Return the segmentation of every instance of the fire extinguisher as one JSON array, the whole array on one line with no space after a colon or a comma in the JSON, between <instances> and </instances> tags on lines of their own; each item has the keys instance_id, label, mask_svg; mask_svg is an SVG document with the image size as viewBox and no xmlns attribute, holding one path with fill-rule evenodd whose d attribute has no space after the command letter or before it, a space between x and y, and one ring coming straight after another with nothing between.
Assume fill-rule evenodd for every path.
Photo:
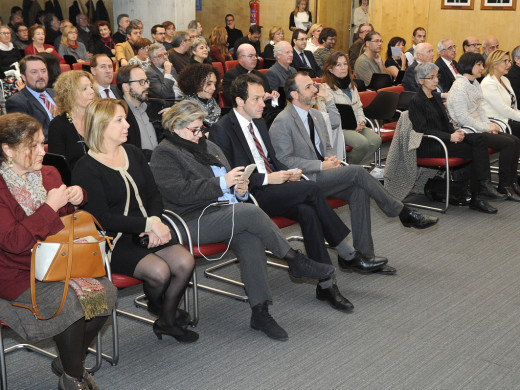
<instances>
[{"instance_id":1,"label":"fire extinguisher","mask_svg":"<svg viewBox=\"0 0 520 390\"><path fill-rule=\"evenodd\" d=\"M259 25L260 23L260 9L259 0L250 0L249 4L250 8L250 25Z\"/></svg>"}]
</instances>

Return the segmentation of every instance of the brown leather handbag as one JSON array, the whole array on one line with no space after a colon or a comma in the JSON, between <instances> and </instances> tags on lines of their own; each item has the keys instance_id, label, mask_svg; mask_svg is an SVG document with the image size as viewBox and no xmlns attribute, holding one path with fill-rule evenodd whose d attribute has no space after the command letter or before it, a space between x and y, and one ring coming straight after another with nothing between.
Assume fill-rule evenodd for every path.
<instances>
[{"instance_id":1,"label":"brown leather handbag","mask_svg":"<svg viewBox=\"0 0 520 390\"><path fill-rule=\"evenodd\" d=\"M30 275L32 307L14 303L13 305L31 310L35 317L41 320L46 320L54 318L60 313L66 300L70 278L81 277L87 277L98 278L106 275L105 262L105 245L110 243L109 239L105 236L99 223L91 214L82 210L78 210L61 218L64 228L54 235L49 236L43 241L36 242L32 250ZM45 282L65 281L61 303L54 315L48 318L43 318L40 314L36 301L35 292L35 279Z\"/></svg>"}]
</instances>

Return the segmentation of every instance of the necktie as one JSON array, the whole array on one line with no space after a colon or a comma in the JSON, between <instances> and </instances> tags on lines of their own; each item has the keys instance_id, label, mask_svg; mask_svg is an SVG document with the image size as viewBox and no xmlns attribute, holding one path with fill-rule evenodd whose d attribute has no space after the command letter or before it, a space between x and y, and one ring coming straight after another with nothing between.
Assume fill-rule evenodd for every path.
<instances>
[{"instance_id":1,"label":"necktie","mask_svg":"<svg viewBox=\"0 0 520 390\"><path fill-rule=\"evenodd\" d=\"M108 87L107 89L104 89L105 94L106 92L106 97L109 98L110 98L109 91Z\"/></svg>"},{"instance_id":2,"label":"necktie","mask_svg":"<svg viewBox=\"0 0 520 390\"><path fill-rule=\"evenodd\" d=\"M56 108L52 102L48 99L44 93L41 93L39 96L42 100L45 106L49 111L52 117L54 118L56 115Z\"/></svg>"},{"instance_id":3,"label":"necktie","mask_svg":"<svg viewBox=\"0 0 520 390\"><path fill-rule=\"evenodd\" d=\"M303 52L301 52L300 55L303 63L305 67L310 67L305 56Z\"/></svg>"},{"instance_id":4,"label":"necktie","mask_svg":"<svg viewBox=\"0 0 520 390\"><path fill-rule=\"evenodd\" d=\"M324 161L323 157L317 148L315 143L316 133L311 115L308 112L308 123L311 141L318 159L322 161Z\"/></svg>"},{"instance_id":5,"label":"necktie","mask_svg":"<svg viewBox=\"0 0 520 390\"><path fill-rule=\"evenodd\" d=\"M272 173L273 171L260 143L254 132L254 131L253 127L251 122L248 127L249 130L252 136L256 146L260 155L264 161L264 163L267 173Z\"/></svg>"},{"instance_id":6,"label":"necktie","mask_svg":"<svg viewBox=\"0 0 520 390\"><path fill-rule=\"evenodd\" d=\"M455 74L459 74L459 73L453 63L452 61L450 64L453 69L455 73Z\"/></svg>"}]
</instances>

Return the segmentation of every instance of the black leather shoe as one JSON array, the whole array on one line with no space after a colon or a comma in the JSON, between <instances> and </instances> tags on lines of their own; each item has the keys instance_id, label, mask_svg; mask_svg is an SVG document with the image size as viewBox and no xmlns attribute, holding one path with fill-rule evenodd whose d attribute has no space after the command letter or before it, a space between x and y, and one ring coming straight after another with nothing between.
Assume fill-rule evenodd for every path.
<instances>
[{"instance_id":1,"label":"black leather shoe","mask_svg":"<svg viewBox=\"0 0 520 390\"><path fill-rule=\"evenodd\" d=\"M496 214L498 210L492 206L487 202L475 196L474 195L471 201L470 200L469 208L478 211L485 213L492 214Z\"/></svg>"},{"instance_id":2,"label":"black leather shoe","mask_svg":"<svg viewBox=\"0 0 520 390\"><path fill-rule=\"evenodd\" d=\"M293 257L286 256L285 259L288 263L289 267L289 274L295 278L307 278L319 280L326 279L332 275L335 271L335 269L332 265L328 264L319 263L309 258L300 251L298 249Z\"/></svg>"},{"instance_id":3,"label":"black leather shoe","mask_svg":"<svg viewBox=\"0 0 520 390\"><path fill-rule=\"evenodd\" d=\"M500 194L491 183L489 180L486 180L481 182L480 183L478 195L481 199L496 200L505 200L508 196L504 194Z\"/></svg>"},{"instance_id":4,"label":"black leather shoe","mask_svg":"<svg viewBox=\"0 0 520 390\"><path fill-rule=\"evenodd\" d=\"M434 217L429 215L418 213L417 211L409 209L411 211L405 216L399 216L401 223L406 227L412 227L418 229L424 229L434 225L439 221L438 217Z\"/></svg>"},{"instance_id":5,"label":"black leather shoe","mask_svg":"<svg viewBox=\"0 0 520 390\"><path fill-rule=\"evenodd\" d=\"M394 275L396 274L396 270L394 267L387 265L386 265L382 267L382 268L372 272L375 273L386 275Z\"/></svg>"},{"instance_id":6,"label":"black leather shoe","mask_svg":"<svg viewBox=\"0 0 520 390\"><path fill-rule=\"evenodd\" d=\"M520 202L520 198L512 188L513 187L508 187L500 186L497 188L497 192L501 193L499 194L504 194L507 196L507 200L515 201L516 202Z\"/></svg>"},{"instance_id":7,"label":"black leather shoe","mask_svg":"<svg viewBox=\"0 0 520 390\"><path fill-rule=\"evenodd\" d=\"M520 195L520 185L518 183L514 182L513 182L511 186L511 187L517 195Z\"/></svg>"},{"instance_id":8,"label":"black leather shoe","mask_svg":"<svg viewBox=\"0 0 520 390\"><path fill-rule=\"evenodd\" d=\"M280 341L284 341L288 340L288 335L286 331L281 327L277 323L268 311L268 305L266 301L264 303L256 305L252 308L252 314L250 324L251 328L255 330L259 330L265 333L269 337L276 340Z\"/></svg>"},{"instance_id":9,"label":"black leather shoe","mask_svg":"<svg viewBox=\"0 0 520 390\"><path fill-rule=\"evenodd\" d=\"M338 257L338 263L340 267L344 270L355 270L363 272L370 272L377 271L383 268L387 264L388 260L385 258L381 258L377 261L374 256L370 257L364 255L360 252L356 251L354 258L350 260L346 260L339 256Z\"/></svg>"},{"instance_id":10,"label":"black leather shoe","mask_svg":"<svg viewBox=\"0 0 520 390\"><path fill-rule=\"evenodd\" d=\"M341 294L336 284L334 284L329 288L322 289L318 284L316 291L316 296L318 300L326 301L335 309L341 311L348 312L352 312L355 306L346 298Z\"/></svg>"}]
</instances>

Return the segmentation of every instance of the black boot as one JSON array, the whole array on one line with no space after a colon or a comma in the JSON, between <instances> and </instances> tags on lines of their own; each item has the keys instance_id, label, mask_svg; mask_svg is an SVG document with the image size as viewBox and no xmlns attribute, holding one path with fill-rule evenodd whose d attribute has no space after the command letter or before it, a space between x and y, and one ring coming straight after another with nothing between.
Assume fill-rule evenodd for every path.
<instances>
[{"instance_id":1,"label":"black boot","mask_svg":"<svg viewBox=\"0 0 520 390\"><path fill-rule=\"evenodd\" d=\"M469 208L475 210L485 213L492 214L496 214L498 210L492 206L487 202L479 197L476 193L472 193L472 198L469 205Z\"/></svg>"},{"instance_id":2,"label":"black boot","mask_svg":"<svg viewBox=\"0 0 520 390\"><path fill-rule=\"evenodd\" d=\"M277 323L272 316L268 313L268 302L263 302L252 307L252 314L251 318L250 325L252 329L259 330L265 333L269 337L276 340L280 341L284 341L288 340L288 335L286 331L281 327Z\"/></svg>"},{"instance_id":3,"label":"black boot","mask_svg":"<svg viewBox=\"0 0 520 390\"><path fill-rule=\"evenodd\" d=\"M490 181L491 180L484 180L479 183L479 189L478 196L480 199L497 200L505 200L508 196L504 194L500 194L495 188Z\"/></svg>"},{"instance_id":4,"label":"black boot","mask_svg":"<svg viewBox=\"0 0 520 390\"><path fill-rule=\"evenodd\" d=\"M287 262L289 266L289 274L295 278L307 278L319 280L328 278L335 272L335 268L332 265L328 264L319 263L307 257L300 251L291 249L284 258Z\"/></svg>"},{"instance_id":5,"label":"black boot","mask_svg":"<svg viewBox=\"0 0 520 390\"><path fill-rule=\"evenodd\" d=\"M516 202L520 202L520 196L514 191L512 187L499 185L496 191L507 196L507 200L515 201Z\"/></svg>"}]
</instances>

